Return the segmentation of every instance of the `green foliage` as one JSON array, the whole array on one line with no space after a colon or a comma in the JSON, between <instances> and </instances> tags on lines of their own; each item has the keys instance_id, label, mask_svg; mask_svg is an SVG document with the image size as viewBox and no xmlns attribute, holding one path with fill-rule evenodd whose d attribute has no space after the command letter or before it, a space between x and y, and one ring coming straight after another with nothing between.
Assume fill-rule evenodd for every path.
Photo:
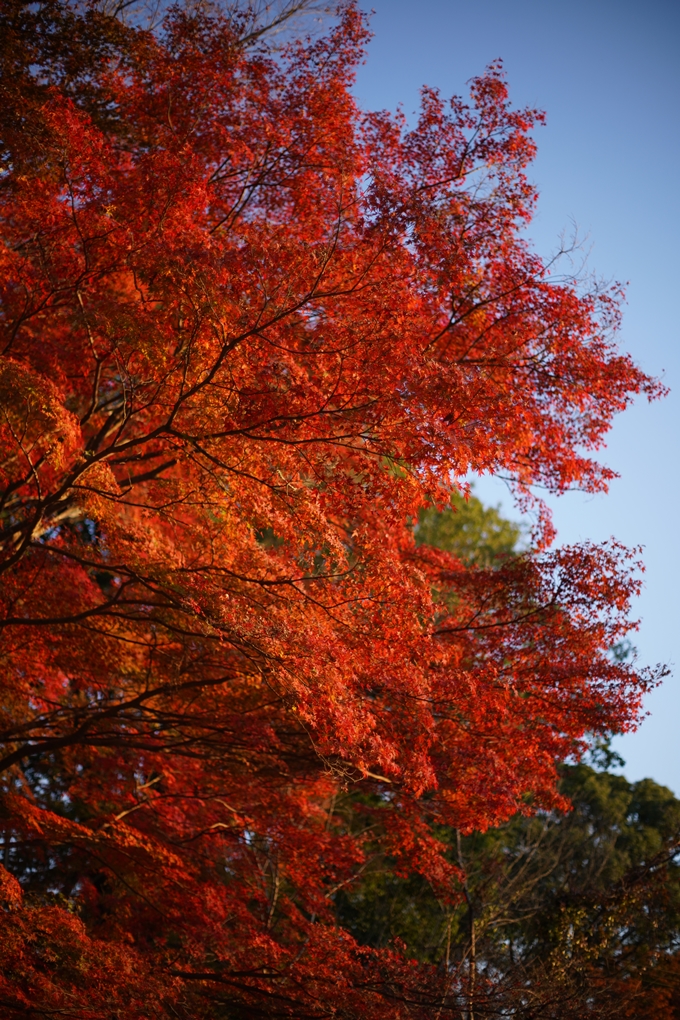
<instances>
[{"instance_id":1,"label":"green foliage","mask_svg":"<svg viewBox=\"0 0 680 1020\"><path fill-rule=\"evenodd\" d=\"M451 497L451 507L440 511L433 507L422 511L415 531L417 544L428 544L452 553L468 564L473 564L485 568L493 567L522 549L524 534L522 525L505 519L500 512L500 507L485 506L481 500L472 494L467 499L455 492Z\"/></svg>"},{"instance_id":2,"label":"green foliage","mask_svg":"<svg viewBox=\"0 0 680 1020\"><path fill-rule=\"evenodd\" d=\"M605 988L612 989L612 977L628 981L680 947L680 801L666 788L649 779L631 783L622 777L581 764L562 767L561 792L572 801L573 810L528 816L518 815L501 827L463 837L453 829L439 828L435 834L450 846L450 860L465 870L465 892L452 907L419 875L401 876L391 860L377 856L369 865L360 884L341 890L335 899L339 920L364 944L381 948L401 940L412 958L465 971L472 961L480 974L494 974L495 996L522 983L534 1004L559 991L579 1003L585 973L610 974Z\"/></svg>"},{"instance_id":3,"label":"green foliage","mask_svg":"<svg viewBox=\"0 0 680 1020\"><path fill-rule=\"evenodd\" d=\"M586 765L564 766L560 791L572 801L573 810L529 817L517 815L506 825L460 838L460 859L456 830L440 828L435 834L449 844L451 860L464 866L480 940L484 937L492 954L512 936L525 947L540 953L566 904L578 904L596 912L612 891L673 847L680 834L680 801L666 788L649 779L630 784L623 776L598 771ZM454 922L452 932L467 937L463 915L468 907L462 902L451 916L428 884L415 876L399 877L386 859L376 859L360 884L337 895L336 902L344 922L363 943L382 947L398 938L406 942L415 958L439 961L444 951L444 935L452 915ZM655 937L670 949L680 937L680 869L673 862L665 889L669 897Z\"/></svg>"}]
</instances>

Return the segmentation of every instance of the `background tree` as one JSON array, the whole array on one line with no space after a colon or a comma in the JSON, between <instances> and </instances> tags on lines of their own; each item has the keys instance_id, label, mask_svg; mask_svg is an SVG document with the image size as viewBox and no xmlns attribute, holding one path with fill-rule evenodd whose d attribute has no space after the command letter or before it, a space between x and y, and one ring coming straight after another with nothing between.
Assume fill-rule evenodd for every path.
<instances>
[{"instance_id":1,"label":"background tree","mask_svg":"<svg viewBox=\"0 0 680 1020\"><path fill-rule=\"evenodd\" d=\"M501 827L465 836L452 829L438 829L437 836L449 846L449 860L465 870L465 899L451 906L421 875L404 876L375 841L362 877L335 895L339 919L361 943L378 949L401 944L406 954L449 973L462 1010L486 1016L556 1017L661 1017L673 1020L678 1014L678 950L680 942L680 803L668 790L648 779L631 785L623 777L580 765L563 767L560 789L573 806L571 811L517 816ZM369 814L375 834L381 806L348 793L338 808L355 827Z\"/></svg>"},{"instance_id":2,"label":"background tree","mask_svg":"<svg viewBox=\"0 0 680 1020\"><path fill-rule=\"evenodd\" d=\"M436 966L451 976L464 1012L485 1016L556 1017L678 1017L680 1001L680 804L671 791L648 779L633 784L606 769L625 764L606 742L595 740L589 756L600 769L584 764L561 765L559 790L569 802L569 810L533 813L525 809L500 827L468 834L443 826L432 833L447 845L449 861L464 873L464 896L453 903L422 875L404 873L384 850L379 820L384 807L379 797L368 797L349 785L336 804L336 813L350 829L366 831L370 847L362 874L335 894L339 920L363 944L379 949L401 944L409 956ZM417 543L434 545L471 562L497 567L522 552L522 528L474 497L453 496L451 508L423 510L416 529ZM624 644L612 650L615 657L626 659L634 650Z\"/></svg>"},{"instance_id":3,"label":"background tree","mask_svg":"<svg viewBox=\"0 0 680 1020\"><path fill-rule=\"evenodd\" d=\"M450 505L442 510L432 507L425 508L420 513L415 533L416 544L433 546L452 553L463 562L487 568L500 564L509 557L518 553L523 543L524 531L522 525L509 521L501 515L499 507L485 506L474 494L462 495L455 491L450 498Z\"/></svg>"},{"instance_id":4,"label":"background tree","mask_svg":"<svg viewBox=\"0 0 680 1020\"><path fill-rule=\"evenodd\" d=\"M584 736L632 726L650 677L608 652L629 631L628 604L638 587L632 554L615 544L550 551L546 513L537 550L485 567L415 541L411 525L425 506L446 504L453 481L472 470L504 473L526 504L531 487L604 489L611 474L592 458L614 416L639 392L657 396L660 388L615 348L618 292L585 292L534 256L520 236L536 200L526 176L538 113L512 110L498 66L473 83L470 105L425 90L419 124L357 110L349 89L367 34L354 4L342 4L327 36L273 51L266 35L250 41L248 12L175 6L155 29L97 7L13 2L3 6L0 383L0 559L3 695L0 724L3 828L2 1006L9 1013L99 1017L408 1016L460 1010L459 991L435 965L417 965L400 948L367 948L338 926L334 896L362 875L373 852L370 828L346 828L335 807L346 782L357 780L379 815L382 848L401 873L423 876L453 906L465 891L440 827L467 833L501 823L526 804L548 812L561 803L557 764L584 747Z\"/></svg>"}]
</instances>

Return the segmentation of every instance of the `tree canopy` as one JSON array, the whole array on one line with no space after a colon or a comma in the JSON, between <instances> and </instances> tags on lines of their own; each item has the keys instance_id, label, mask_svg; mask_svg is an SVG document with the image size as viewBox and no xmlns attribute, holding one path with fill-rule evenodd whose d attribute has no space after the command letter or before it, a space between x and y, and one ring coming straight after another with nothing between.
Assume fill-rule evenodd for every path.
<instances>
[{"instance_id":1,"label":"tree canopy","mask_svg":"<svg viewBox=\"0 0 680 1020\"><path fill-rule=\"evenodd\" d=\"M494 520L482 555L436 547L427 539L433 516L470 472L503 474L528 506L533 485L602 491L612 474L594 458L614 417L640 392L653 399L662 389L615 346L620 292L579 287L533 253L522 235L537 198L527 176L540 112L512 109L500 65L473 81L469 102L424 88L419 121L359 110L350 90L368 31L354 3L342 3L325 35L274 49L267 35L248 36L238 10L176 6L152 30L91 4L11 0L3 5L0 212L0 602L4 687L0 718L3 829L1 1006L13 1016L226 1018L266 1016L391 1018L459 1015L464 986L437 961L414 960L400 944L367 945L337 915L336 895L361 880L377 839L399 873L423 880L451 910L466 897L465 867L451 857L443 830L478 834L524 811L552 811L568 802L559 788L559 763L584 751L588 737L634 726L644 692L655 678L609 650L631 630L630 601L639 588L635 554L614 543L554 549L545 509L535 547L513 556L514 531ZM358 788L376 825L348 826L339 807L347 785Z\"/></svg>"}]
</instances>

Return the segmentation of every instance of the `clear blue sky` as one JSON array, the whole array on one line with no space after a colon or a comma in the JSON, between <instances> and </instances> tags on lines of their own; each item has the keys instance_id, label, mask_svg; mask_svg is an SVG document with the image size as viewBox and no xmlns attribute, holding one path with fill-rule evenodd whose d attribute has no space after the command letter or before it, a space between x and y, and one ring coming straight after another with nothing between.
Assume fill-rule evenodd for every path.
<instances>
[{"instance_id":1,"label":"clear blue sky","mask_svg":"<svg viewBox=\"0 0 680 1020\"><path fill-rule=\"evenodd\" d=\"M541 192L538 214L530 232L538 252L547 254L555 248L560 234L574 222L590 247L589 268L607 278L629 281L627 305L620 342L648 372L662 376L673 392L664 402L648 405L641 401L616 421L603 457L620 475L607 496L585 497L574 492L552 502L560 541L601 540L613 535L629 545L644 545L645 589L635 609L643 624L634 639L642 663L674 663L673 676L646 700L649 716L636 733L617 739L616 747L626 760L625 775L634 780L648 775L680 794L680 335L677 310L680 293L680 0L570 0L375 0L362 6L374 10L368 59L358 76L356 93L363 107L395 109L400 102L408 117L416 112L420 85L437 86L445 96L465 92L466 82L497 57L503 58L514 104L536 106L547 111L547 127L538 130L539 155L532 174ZM476 489L486 501L502 501L508 516L514 513L503 486L488 480Z\"/></svg>"}]
</instances>

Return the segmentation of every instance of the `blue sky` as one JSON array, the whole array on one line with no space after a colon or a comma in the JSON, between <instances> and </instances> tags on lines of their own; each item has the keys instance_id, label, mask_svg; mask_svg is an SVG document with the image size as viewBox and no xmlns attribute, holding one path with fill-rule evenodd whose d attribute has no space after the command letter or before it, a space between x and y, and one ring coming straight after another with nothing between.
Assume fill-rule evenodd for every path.
<instances>
[{"instance_id":1,"label":"blue sky","mask_svg":"<svg viewBox=\"0 0 680 1020\"><path fill-rule=\"evenodd\" d=\"M420 85L438 86L444 96L466 92L466 82L498 56L503 59L514 104L540 107L547 112L547 126L537 131L539 154L532 175L541 193L537 216L529 232L539 253L553 252L563 231L575 224L589 251L588 267L603 277L630 282L620 343L650 373L662 376L672 395L651 406L642 401L617 419L602 458L620 474L607 496L587 497L573 492L552 502L560 541L601 540L613 535L630 545L644 545L645 589L634 610L643 623L634 639L642 664L665 662L675 667L662 688L647 697L649 715L636 733L616 740L630 779L650 776L680 794L680 483L680 327L676 310L680 293L680 3L667 0L589 0L503 0L371 0L373 40L355 89L362 107L394 110L400 102L409 118L417 110ZM487 502L501 502L509 516L514 513L503 484L488 480L476 490Z\"/></svg>"}]
</instances>

